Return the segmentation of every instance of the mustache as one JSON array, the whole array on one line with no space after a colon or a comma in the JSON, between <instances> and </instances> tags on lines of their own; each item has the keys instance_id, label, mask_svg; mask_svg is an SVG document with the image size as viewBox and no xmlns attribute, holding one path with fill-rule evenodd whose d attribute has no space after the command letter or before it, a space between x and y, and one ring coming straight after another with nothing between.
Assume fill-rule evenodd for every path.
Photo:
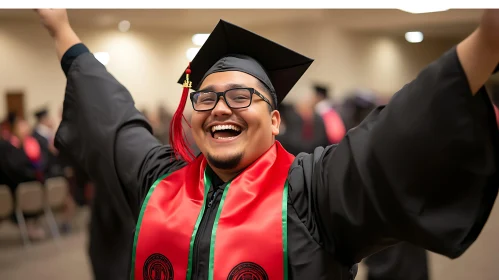
<instances>
[{"instance_id":1,"label":"mustache","mask_svg":"<svg viewBox=\"0 0 499 280\"><path fill-rule=\"evenodd\" d=\"M208 129L214 123L233 123L243 128L247 127L247 123L242 118L238 117L231 117L226 119L212 118L213 119L208 118L204 123L203 125L203 129Z\"/></svg>"}]
</instances>

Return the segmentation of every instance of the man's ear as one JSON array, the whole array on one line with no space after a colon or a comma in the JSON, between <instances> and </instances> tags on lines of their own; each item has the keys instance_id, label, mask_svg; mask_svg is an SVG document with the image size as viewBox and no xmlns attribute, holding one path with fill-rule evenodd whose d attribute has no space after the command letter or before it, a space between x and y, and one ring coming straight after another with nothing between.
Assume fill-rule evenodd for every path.
<instances>
[{"instance_id":1,"label":"man's ear","mask_svg":"<svg viewBox=\"0 0 499 280\"><path fill-rule=\"evenodd\" d=\"M273 136L277 136L279 133L279 131L281 120L280 112L276 110L275 110L271 112L271 118L272 130L272 134Z\"/></svg>"}]
</instances>

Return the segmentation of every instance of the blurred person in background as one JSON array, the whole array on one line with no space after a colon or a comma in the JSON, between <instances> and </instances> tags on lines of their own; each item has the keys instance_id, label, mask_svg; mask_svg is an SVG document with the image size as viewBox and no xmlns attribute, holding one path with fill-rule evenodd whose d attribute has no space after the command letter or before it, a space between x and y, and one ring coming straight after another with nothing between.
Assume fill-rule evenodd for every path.
<instances>
[{"instance_id":1,"label":"blurred person in background","mask_svg":"<svg viewBox=\"0 0 499 280\"><path fill-rule=\"evenodd\" d=\"M42 21L54 40L59 60L68 80L65 99L77 102L64 102L64 117L58 131L56 144L81 162L94 180L109 193L104 202L133 215L137 223L132 249L129 254L131 277L135 279L168 278L209 279L238 279L256 276L261 279L351 279L355 277L354 268L362 259L399 242L410 242L450 258L458 258L474 243L487 221L498 192L499 136L492 107L483 85L499 63L499 11L487 10L478 29L428 66L410 83L394 95L389 104L377 108L339 144L317 149L311 154L302 154L295 158L285 151L273 137L279 133L280 115L275 109L311 64L312 60L253 33L221 20L205 43L178 82L185 82L181 102L174 117L174 135L182 136L181 118L192 85L191 103L199 109L191 117L192 131L202 154L191 162L182 137L170 141L172 146L162 145L151 135L151 127L135 107L132 96L95 58L71 28L65 10L38 10ZM101 117L107 122L90 122ZM249 88L240 88L240 83L247 84ZM97 145L85 145L91 140Z\"/></svg>"},{"instance_id":2,"label":"blurred person in background","mask_svg":"<svg viewBox=\"0 0 499 280\"><path fill-rule=\"evenodd\" d=\"M169 140L169 122L171 119L171 117L164 106L160 105L154 110L143 110L142 112L147 119L151 126L153 131L153 135L163 144L167 144Z\"/></svg>"},{"instance_id":3,"label":"blurred person in background","mask_svg":"<svg viewBox=\"0 0 499 280\"><path fill-rule=\"evenodd\" d=\"M11 121L10 120L15 117L15 114L13 113L9 113L5 119L1 122L0 127L1 131L0 132L0 138L4 140L9 141L9 140L11 136L11 129L10 125Z\"/></svg>"},{"instance_id":4,"label":"blurred person in background","mask_svg":"<svg viewBox=\"0 0 499 280\"><path fill-rule=\"evenodd\" d=\"M170 113L163 104L160 104L157 109L158 119L160 125L159 126L155 131L155 135L161 143L166 144L168 145L170 133L169 135L170 123L172 118L172 114L170 114Z\"/></svg>"},{"instance_id":5,"label":"blurred person in background","mask_svg":"<svg viewBox=\"0 0 499 280\"><path fill-rule=\"evenodd\" d=\"M300 102L300 105L293 105L284 103L280 104L279 109L281 116L281 122L280 133L276 136L276 140L280 142L287 151L295 156L302 152L311 153L319 146L324 147L330 144L327 135L326 129L322 118L313 109L313 103L309 102Z\"/></svg>"},{"instance_id":6,"label":"blurred person in background","mask_svg":"<svg viewBox=\"0 0 499 280\"><path fill-rule=\"evenodd\" d=\"M316 113L322 117L327 134L328 139L330 144L336 144L340 142L343 138L346 132L345 126L341 117L336 111L333 106L329 90L326 86L315 84L313 87L314 90L313 95L313 102L315 109Z\"/></svg>"},{"instance_id":7,"label":"blurred person in background","mask_svg":"<svg viewBox=\"0 0 499 280\"><path fill-rule=\"evenodd\" d=\"M281 122L279 132L275 139L280 142L287 151L294 155L298 155L303 149L301 139L302 129L300 125L298 125L301 120L293 105L288 103L281 103L279 106L279 110L281 117Z\"/></svg>"},{"instance_id":8,"label":"blurred person in background","mask_svg":"<svg viewBox=\"0 0 499 280\"><path fill-rule=\"evenodd\" d=\"M365 89L355 89L347 94L342 103L339 109L339 114L342 119L344 124L347 131L359 125L378 105L378 97L376 92L371 90Z\"/></svg>"},{"instance_id":9,"label":"blurred person in background","mask_svg":"<svg viewBox=\"0 0 499 280\"><path fill-rule=\"evenodd\" d=\"M65 164L64 159L60 156L58 151L54 145L55 129L53 120L50 115L48 109L44 107L36 111L34 115L36 122L31 136L38 142L40 149L40 163L39 168L42 174L39 179L43 184L48 178L63 177L67 179L69 184L69 179L66 169L65 173ZM71 223L76 211L76 204L71 190L71 186L69 186L68 193L64 202L63 217L60 226L62 233L70 233L72 228Z\"/></svg>"},{"instance_id":10,"label":"blurred person in background","mask_svg":"<svg viewBox=\"0 0 499 280\"><path fill-rule=\"evenodd\" d=\"M40 146L41 150L41 165L40 167L43 172L45 179L64 175L63 174L63 169L61 164L58 158L58 153L57 149L53 146L53 141L55 134L55 129L53 121L50 117L49 112L47 108L42 108L34 113L36 120L32 135L37 141Z\"/></svg>"},{"instance_id":11,"label":"blurred person in background","mask_svg":"<svg viewBox=\"0 0 499 280\"><path fill-rule=\"evenodd\" d=\"M294 104L294 110L297 114L299 118L295 119L296 122L290 122L291 125L298 127L301 132L297 139L302 142L302 147L306 153L312 153L316 147L325 147L331 144L329 140L324 121L320 114L316 112L314 101L313 99L304 99Z\"/></svg>"},{"instance_id":12,"label":"blurred person in background","mask_svg":"<svg viewBox=\"0 0 499 280\"><path fill-rule=\"evenodd\" d=\"M4 184L9 187L13 196L15 205L17 186L21 183L39 180L41 174L39 169L40 163L40 148L37 142L30 136L31 129L27 121L19 117L14 113L10 113L7 120L8 131L4 131L5 138L0 139L0 184ZM23 214L26 221L29 238L33 240L40 240L46 238L46 233L39 220L43 212L31 214ZM17 224L17 218L13 213L12 220Z\"/></svg>"}]
</instances>

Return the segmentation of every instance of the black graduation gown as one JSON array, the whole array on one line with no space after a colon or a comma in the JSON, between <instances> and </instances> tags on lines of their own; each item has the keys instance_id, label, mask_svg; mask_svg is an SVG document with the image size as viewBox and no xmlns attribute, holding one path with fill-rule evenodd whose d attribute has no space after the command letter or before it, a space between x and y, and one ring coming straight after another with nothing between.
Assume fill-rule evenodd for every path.
<instances>
[{"instance_id":1,"label":"black graduation gown","mask_svg":"<svg viewBox=\"0 0 499 280\"><path fill-rule=\"evenodd\" d=\"M0 138L0 184L8 186L11 191L14 200L16 199L16 195L15 195L18 184L25 182L33 181L37 180L36 175L36 171L23 149L17 148L7 141ZM38 213L26 215L24 217L35 217ZM14 213L13 215L12 213L11 220L16 221Z\"/></svg>"},{"instance_id":2,"label":"black graduation gown","mask_svg":"<svg viewBox=\"0 0 499 280\"><path fill-rule=\"evenodd\" d=\"M0 139L0 183L8 186L14 193L18 184L25 182L36 180L35 170L32 164L23 149L17 148L7 141L3 139Z\"/></svg>"},{"instance_id":3,"label":"black graduation gown","mask_svg":"<svg viewBox=\"0 0 499 280\"><path fill-rule=\"evenodd\" d=\"M426 251L407 242L402 242L383 250L365 259L364 264L368 267L367 280L429 280L428 259Z\"/></svg>"},{"instance_id":4,"label":"black graduation gown","mask_svg":"<svg viewBox=\"0 0 499 280\"><path fill-rule=\"evenodd\" d=\"M402 242L372 255L365 259L364 263L367 267L367 280L429 280L428 262L428 258L426 250L406 242ZM359 125L366 116L376 107L376 103L365 101L361 102L357 101L360 97L355 94L346 99L341 110L343 119L348 130Z\"/></svg>"},{"instance_id":5,"label":"black graduation gown","mask_svg":"<svg viewBox=\"0 0 499 280\"><path fill-rule=\"evenodd\" d=\"M364 264L368 267L367 280L428 280L428 263L426 250L412 245L406 242L401 242L372 255L365 259ZM301 139L301 134L303 127L303 122L300 117L291 106L282 106L285 108L280 108L281 116L281 121L287 124L285 132L276 137L287 151L295 155L304 152L313 152L313 150L307 151L314 144L319 144L315 146L325 146L329 143L308 143ZM352 112L354 115L363 118L356 122L352 119L352 127L359 125L361 120L365 118L367 114L362 116L362 112ZM324 126L320 123L319 129L315 130L318 136L326 136ZM374 103L371 110L375 108Z\"/></svg>"},{"instance_id":6,"label":"black graduation gown","mask_svg":"<svg viewBox=\"0 0 499 280\"><path fill-rule=\"evenodd\" d=\"M339 145L317 148L312 154L298 154L289 171L288 228L289 279L353 279L351 268L365 257L400 241L406 241L451 258L459 257L477 238L488 218L498 191L497 171L499 138L492 107L484 88L475 97L471 94L465 74L458 60L456 49L452 48L420 73L417 78L394 95L389 104L373 111L360 126L350 131ZM151 133L151 127L136 108L131 95L81 44L66 53L62 66L68 78L64 104L63 119L56 135L56 147L68 153L82 165L98 188L105 188L105 205L119 210L125 216L132 215L136 222L144 198L153 182L162 175L183 166L184 162L174 161L171 147L159 144ZM201 237L199 257L195 262L200 273L195 279L206 279L206 268L201 260L207 258L207 238ZM130 261L131 245L124 245ZM130 230L128 242L132 243L133 234ZM215 207L220 199L215 193Z\"/></svg>"}]
</instances>

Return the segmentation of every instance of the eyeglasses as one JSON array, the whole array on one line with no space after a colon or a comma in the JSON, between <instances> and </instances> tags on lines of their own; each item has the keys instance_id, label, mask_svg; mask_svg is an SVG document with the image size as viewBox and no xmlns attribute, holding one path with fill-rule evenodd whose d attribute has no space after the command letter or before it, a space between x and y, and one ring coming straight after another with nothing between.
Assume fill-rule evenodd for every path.
<instances>
[{"instance_id":1,"label":"eyeglasses","mask_svg":"<svg viewBox=\"0 0 499 280\"><path fill-rule=\"evenodd\" d=\"M252 102L253 94L257 95L267 103L272 109L273 107L269 100L259 92L253 88L234 88L222 92L200 91L191 93L190 96L194 111L209 111L215 108L219 101L222 96L225 102L229 108L233 109L237 109L246 108L250 106Z\"/></svg>"}]
</instances>

